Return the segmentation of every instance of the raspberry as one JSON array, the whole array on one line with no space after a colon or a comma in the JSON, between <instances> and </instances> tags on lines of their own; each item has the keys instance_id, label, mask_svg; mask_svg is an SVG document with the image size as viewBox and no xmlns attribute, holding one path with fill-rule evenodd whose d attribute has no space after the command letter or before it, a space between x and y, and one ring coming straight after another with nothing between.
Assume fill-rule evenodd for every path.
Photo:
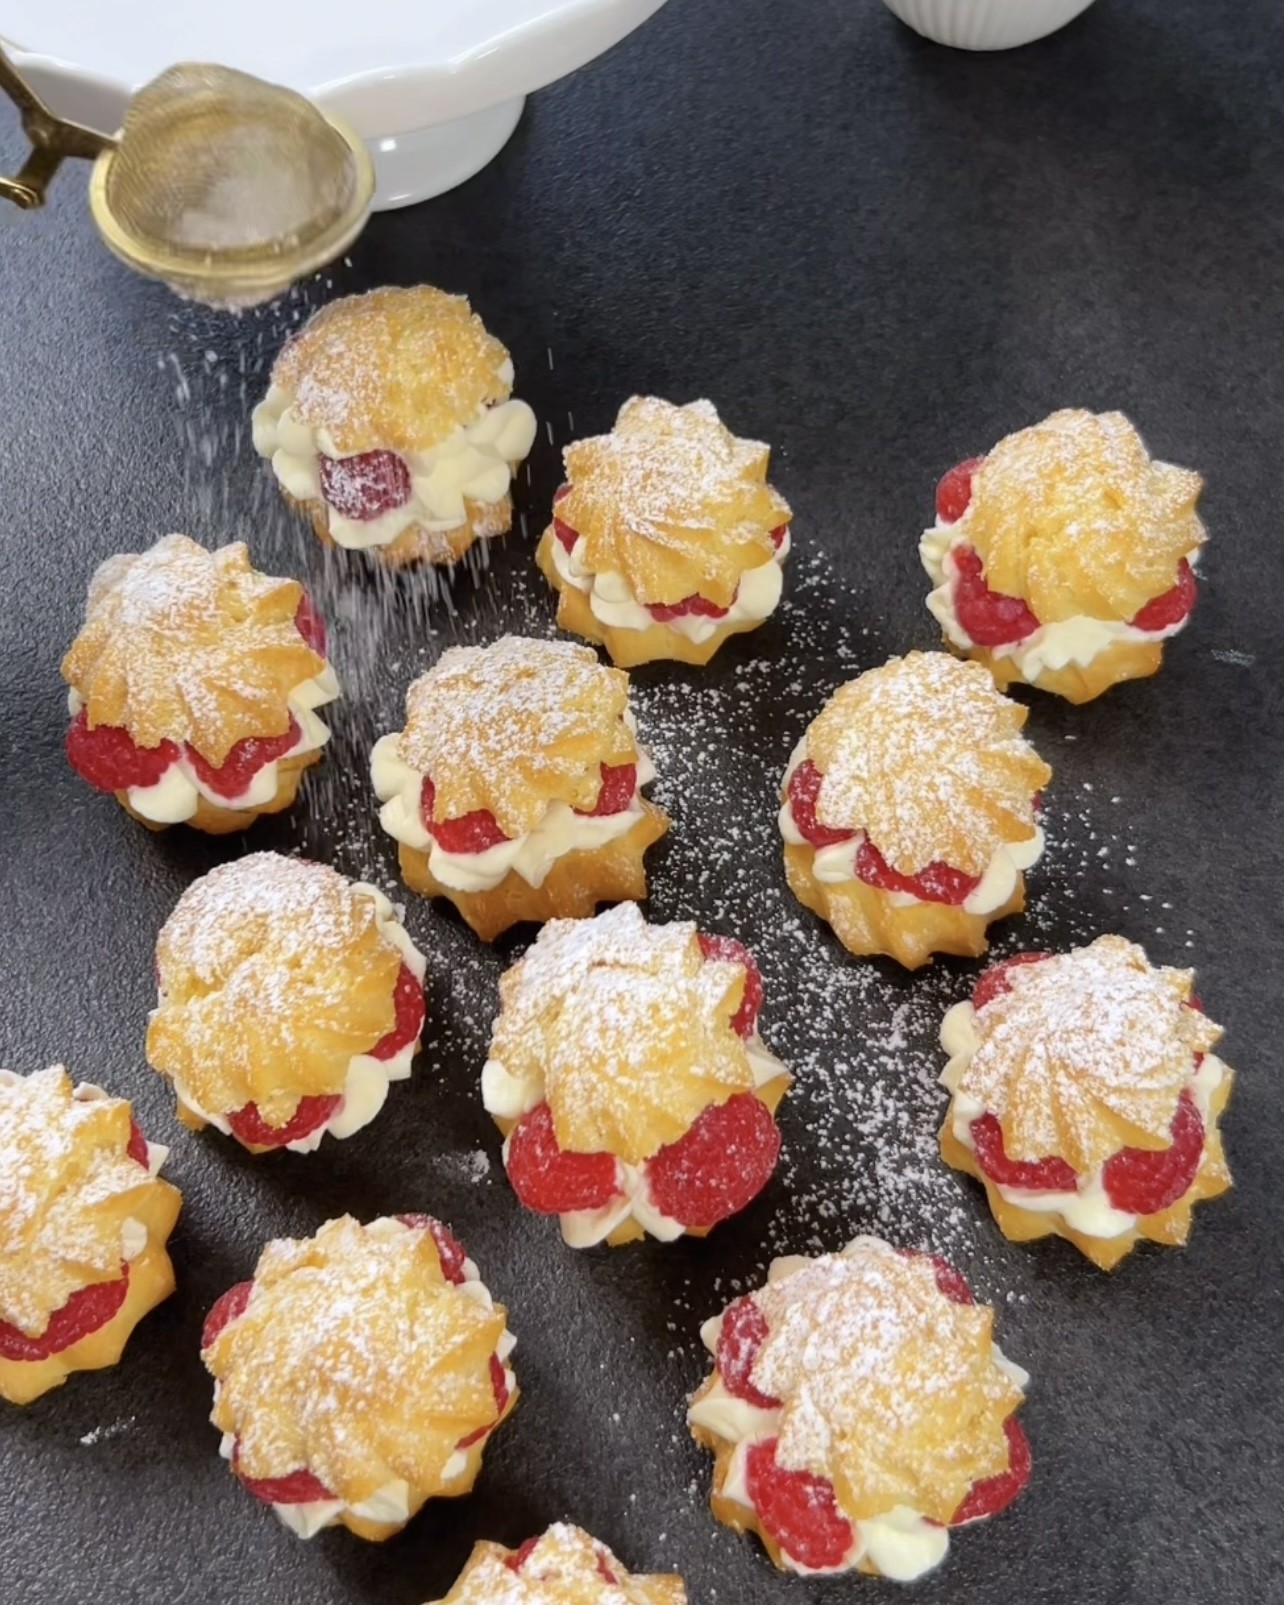
<instances>
[{"instance_id":1,"label":"raspberry","mask_svg":"<svg viewBox=\"0 0 1284 1605\"><path fill-rule=\"evenodd\" d=\"M768 1334L768 1324L758 1304L749 1295L735 1300L724 1313L716 1351L716 1366L724 1387L733 1396L762 1409L780 1408L780 1401L763 1394L753 1384L751 1378L752 1368L760 1349Z\"/></svg>"},{"instance_id":2,"label":"raspberry","mask_svg":"<svg viewBox=\"0 0 1284 1605\"><path fill-rule=\"evenodd\" d=\"M299 1102L293 1115L285 1125L276 1128L265 1121L254 1103L249 1103L226 1117L233 1133L244 1144L257 1147L278 1148L305 1138L329 1121L343 1101L341 1095L305 1096Z\"/></svg>"},{"instance_id":3,"label":"raspberry","mask_svg":"<svg viewBox=\"0 0 1284 1605\"><path fill-rule=\"evenodd\" d=\"M971 876L940 861L931 862L914 876L906 876L892 869L872 842L866 836L857 849L855 868L859 879L879 889L909 894L923 901L959 907L979 884L980 877Z\"/></svg>"},{"instance_id":4,"label":"raspberry","mask_svg":"<svg viewBox=\"0 0 1284 1605\"><path fill-rule=\"evenodd\" d=\"M394 453L387 451L373 451L343 458L318 457L322 495L327 504L343 518L364 522L373 520L409 502L412 492L410 473L404 461Z\"/></svg>"},{"instance_id":5,"label":"raspberry","mask_svg":"<svg viewBox=\"0 0 1284 1605\"><path fill-rule=\"evenodd\" d=\"M244 1313L253 1292L254 1284L251 1279L234 1285L223 1294L209 1310L203 1326L200 1346L203 1352L209 1350L223 1330Z\"/></svg>"},{"instance_id":6,"label":"raspberry","mask_svg":"<svg viewBox=\"0 0 1284 1605\"><path fill-rule=\"evenodd\" d=\"M784 1471L776 1461L777 1439L754 1442L746 1452L746 1488L764 1530L793 1561L812 1570L831 1570L843 1565L855 1542L855 1532L838 1507L832 1483L805 1471Z\"/></svg>"},{"instance_id":7,"label":"raspberry","mask_svg":"<svg viewBox=\"0 0 1284 1605\"><path fill-rule=\"evenodd\" d=\"M805 759L794 771L789 781L787 795L795 825L807 843L818 849L850 840L856 835L855 831L830 827L819 822L816 813L816 805L824 777L814 763Z\"/></svg>"},{"instance_id":8,"label":"raspberry","mask_svg":"<svg viewBox=\"0 0 1284 1605\"><path fill-rule=\"evenodd\" d=\"M701 932L698 939L705 960L716 960L740 965L745 973L743 998L739 1009L731 1022L732 1028L746 1041L753 1036L763 1001L764 991L761 973L751 953L735 938L719 935L711 935Z\"/></svg>"},{"instance_id":9,"label":"raspberry","mask_svg":"<svg viewBox=\"0 0 1284 1605\"><path fill-rule=\"evenodd\" d=\"M497 1410L496 1421L475 1431L459 1441L456 1447L460 1449L467 1449L487 1436L497 1424L508 1402L509 1392L504 1366L497 1355L491 1355L489 1363L489 1373Z\"/></svg>"},{"instance_id":10,"label":"raspberry","mask_svg":"<svg viewBox=\"0 0 1284 1605\"><path fill-rule=\"evenodd\" d=\"M971 1123L970 1134L979 1165L986 1177L997 1184L1022 1190L1072 1192L1076 1190L1078 1177L1072 1167L1062 1159L1052 1156L1035 1161L1016 1161L1009 1159L1004 1148L1002 1130L998 1120L990 1114L984 1114Z\"/></svg>"},{"instance_id":11,"label":"raspberry","mask_svg":"<svg viewBox=\"0 0 1284 1605\"><path fill-rule=\"evenodd\" d=\"M965 460L947 472L938 483L935 500L938 520L943 523L954 523L963 517L970 503L973 476L985 460L982 456Z\"/></svg>"},{"instance_id":12,"label":"raspberry","mask_svg":"<svg viewBox=\"0 0 1284 1605\"><path fill-rule=\"evenodd\" d=\"M506 1558L504 1564L515 1573L521 1572L540 1542L540 1537L536 1536L525 1541L518 1550Z\"/></svg>"},{"instance_id":13,"label":"raspberry","mask_svg":"<svg viewBox=\"0 0 1284 1605\"><path fill-rule=\"evenodd\" d=\"M425 776L421 787L421 813L424 825L443 851L458 854L476 854L510 840L499 827L493 815L486 810L477 810L453 819L436 821L432 818L435 805L435 786L429 777Z\"/></svg>"},{"instance_id":14,"label":"raspberry","mask_svg":"<svg viewBox=\"0 0 1284 1605\"><path fill-rule=\"evenodd\" d=\"M283 735L272 737L250 737L235 743L221 767L212 766L191 744L187 746L187 756L202 783L221 798L232 800L246 793L261 768L285 756L300 741L301 729L292 714L287 731Z\"/></svg>"},{"instance_id":15,"label":"raspberry","mask_svg":"<svg viewBox=\"0 0 1284 1605\"><path fill-rule=\"evenodd\" d=\"M307 1468L299 1468L283 1477L268 1479L253 1479L242 1475L236 1468L236 1455L234 1450L233 1467L246 1490L265 1503L287 1505L332 1501L336 1496Z\"/></svg>"},{"instance_id":16,"label":"raspberry","mask_svg":"<svg viewBox=\"0 0 1284 1605\"><path fill-rule=\"evenodd\" d=\"M143 1133L131 1116L130 1127L130 1135L126 1150L127 1155L146 1169L150 1169L150 1160L147 1142Z\"/></svg>"},{"instance_id":17,"label":"raspberry","mask_svg":"<svg viewBox=\"0 0 1284 1605\"><path fill-rule=\"evenodd\" d=\"M327 654L327 631L324 619L316 610L310 594L305 591L299 603L295 617L295 627L306 643L318 656L325 658Z\"/></svg>"},{"instance_id":18,"label":"raspberry","mask_svg":"<svg viewBox=\"0 0 1284 1605\"><path fill-rule=\"evenodd\" d=\"M953 549L951 556L956 573L953 596L955 612L960 624L973 643L987 647L994 647L1021 641L1040 628L1040 621L1023 600L992 591L984 581L982 560L970 545L961 544Z\"/></svg>"},{"instance_id":19,"label":"raspberry","mask_svg":"<svg viewBox=\"0 0 1284 1605\"><path fill-rule=\"evenodd\" d=\"M423 985L413 971L403 963L398 974L394 996L396 1018L394 1028L372 1048L368 1050L370 1056L380 1060L389 1060L418 1039L425 1021L426 1009Z\"/></svg>"},{"instance_id":20,"label":"raspberry","mask_svg":"<svg viewBox=\"0 0 1284 1605\"><path fill-rule=\"evenodd\" d=\"M1009 1466L1008 1471L974 1484L968 1494L951 1519L949 1525L954 1527L981 1520L997 1514L1015 1500L1029 1481L1032 1462L1028 1440L1022 1428L1014 1416L1009 1416L1003 1424L1009 1447Z\"/></svg>"},{"instance_id":21,"label":"raspberry","mask_svg":"<svg viewBox=\"0 0 1284 1605\"><path fill-rule=\"evenodd\" d=\"M1189 563L1184 557L1179 563L1176 583L1171 589L1148 602L1131 621L1132 627L1142 631L1156 633L1172 628L1186 619L1194 607L1197 594L1197 582Z\"/></svg>"},{"instance_id":22,"label":"raspberry","mask_svg":"<svg viewBox=\"0 0 1284 1605\"><path fill-rule=\"evenodd\" d=\"M1015 968L1044 961L1053 955L1040 951L1027 951L988 967L979 978L973 991L971 1000L974 1009L979 1010L1011 989L1009 974Z\"/></svg>"},{"instance_id":23,"label":"raspberry","mask_svg":"<svg viewBox=\"0 0 1284 1605\"><path fill-rule=\"evenodd\" d=\"M901 1249L897 1253L902 1257L912 1259L927 1259L932 1265L938 1290L952 1302L962 1305L974 1305L975 1299L969 1284L960 1272L942 1257L923 1250Z\"/></svg>"},{"instance_id":24,"label":"raspberry","mask_svg":"<svg viewBox=\"0 0 1284 1605\"><path fill-rule=\"evenodd\" d=\"M1126 1148L1107 1161L1102 1175L1106 1193L1115 1208L1136 1215L1154 1214L1170 1207L1186 1193L1194 1180L1202 1158L1205 1136L1204 1124L1191 1095L1186 1091L1181 1095L1171 1127L1171 1145L1160 1151Z\"/></svg>"},{"instance_id":25,"label":"raspberry","mask_svg":"<svg viewBox=\"0 0 1284 1605\"><path fill-rule=\"evenodd\" d=\"M90 730L87 711L82 709L69 727L66 738L66 752L70 764L82 778L99 790L111 792L155 785L181 754L177 743L167 740L152 749L137 746L124 728L100 725Z\"/></svg>"},{"instance_id":26,"label":"raspberry","mask_svg":"<svg viewBox=\"0 0 1284 1605\"><path fill-rule=\"evenodd\" d=\"M12 1361L39 1361L65 1350L111 1321L125 1302L129 1284L129 1265L122 1261L120 1277L114 1280L90 1285L75 1292L62 1307L53 1313L43 1334L33 1339L8 1322L0 1321L0 1358Z\"/></svg>"},{"instance_id":27,"label":"raspberry","mask_svg":"<svg viewBox=\"0 0 1284 1605\"><path fill-rule=\"evenodd\" d=\"M466 1279L465 1273L466 1251L450 1229L435 1217L424 1213L403 1213L395 1217L404 1225L413 1230L425 1230L431 1235L437 1248L443 1277L453 1285L462 1285Z\"/></svg>"},{"instance_id":28,"label":"raspberry","mask_svg":"<svg viewBox=\"0 0 1284 1605\"><path fill-rule=\"evenodd\" d=\"M674 604L650 604L646 610L657 623L668 623L675 619L691 616L719 619L725 617L730 609L722 607L698 594L693 594Z\"/></svg>"},{"instance_id":29,"label":"raspberry","mask_svg":"<svg viewBox=\"0 0 1284 1605\"><path fill-rule=\"evenodd\" d=\"M778 552L783 545L790 532L790 526L787 524L778 527L770 532L770 537L774 547Z\"/></svg>"},{"instance_id":30,"label":"raspberry","mask_svg":"<svg viewBox=\"0 0 1284 1605\"><path fill-rule=\"evenodd\" d=\"M780 1132L771 1113L753 1093L742 1093L706 1109L681 1139L662 1149L647 1163L646 1172L652 1200L662 1213L688 1227L710 1227L745 1208L769 1182L780 1152Z\"/></svg>"},{"instance_id":31,"label":"raspberry","mask_svg":"<svg viewBox=\"0 0 1284 1605\"><path fill-rule=\"evenodd\" d=\"M554 512L553 525L555 537L568 554L572 552L578 540L578 533L572 527L556 517ZM572 487L568 484L563 484L555 493L553 500L554 508L570 494Z\"/></svg>"},{"instance_id":32,"label":"raspberry","mask_svg":"<svg viewBox=\"0 0 1284 1605\"><path fill-rule=\"evenodd\" d=\"M585 817L605 817L623 812L630 808L637 785L637 768L634 763L615 766L601 764L600 769L600 788L597 801L593 808L574 812Z\"/></svg>"},{"instance_id":33,"label":"raspberry","mask_svg":"<svg viewBox=\"0 0 1284 1605\"><path fill-rule=\"evenodd\" d=\"M546 1101L524 1115L509 1136L505 1163L509 1179L521 1203L539 1213L552 1214L601 1208L618 1194L615 1157L607 1153L585 1154L561 1150L557 1144L551 1111Z\"/></svg>"}]
</instances>

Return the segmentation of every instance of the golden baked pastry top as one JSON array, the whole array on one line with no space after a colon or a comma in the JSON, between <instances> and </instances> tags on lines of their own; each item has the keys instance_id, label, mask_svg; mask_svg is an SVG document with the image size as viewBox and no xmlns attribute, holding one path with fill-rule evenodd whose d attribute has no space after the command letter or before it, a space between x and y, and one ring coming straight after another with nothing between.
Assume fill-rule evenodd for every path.
<instances>
[{"instance_id":1,"label":"golden baked pastry top","mask_svg":"<svg viewBox=\"0 0 1284 1605\"><path fill-rule=\"evenodd\" d=\"M508 1564L516 1553L492 1542L479 1542L449 1594L435 1605L686 1605L687 1594L678 1576L631 1576L607 1548L578 1527L559 1522L548 1529L525 1556L519 1571Z\"/></svg>"},{"instance_id":2,"label":"golden baked pastry top","mask_svg":"<svg viewBox=\"0 0 1284 1605\"><path fill-rule=\"evenodd\" d=\"M211 1421L237 1440L236 1470L250 1479L276 1479L306 1465L338 1499L357 1504L397 1479L429 1498L443 1487L443 1471L461 1440L493 1424L498 1412L489 1369L506 1324L502 1306L490 1308L444 1277L432 1233L381 1220L364 1226L347 1216L328 1222L310 1239L269 1241L259 1257L250 1303L202 1355L217 1384Z\"/></svg>"},{"instance_id":3,"label":"golden baked pastry top","mask_svg":"<svg viewBox=\"0 0 1284 1605\"><path fill-rule=\"evenodd\" d=\"M148 1027L147 1053L154 1066L177 1078L201 1110L222 1116L254 1102L269 1124L284 1125L302 1097L341 1092L352 1056L367 1052L396 1026L394 994L403 954L380 929L373 896L328 867L263 851L219 866L187 888L161 931L156 949L160 1000Z\"/></svg>"},{"instance_id":4,"label":"golden baked pastry top","mask_svg":"<svg viewBox=\"0 0 1284 1605\"><path fill-rule=\"evenodd\" d=\"M1006 1153L1020 1162L1058 1155L1081 1174L1095 1169L1125 1146L1156 1150L1169 1146L1178 1099L1191 1081L1194 1054L1212 1050L1223 1030L1190 1004L1193 971L1150 965L1142 948L1117 935L1105 935L1085 947L1008 971L1009 988L976 1012L973 1025L979 1042L957 1083L956 1092L975 1099L1000 1122Z\"/></svg>"},{"instance_id":5,"label":"golden baked pastry top","mask_svg":"<svg viewBox=\"0 0 1284 1605\"><path fill-rule=\"evenodd\" d=\"M476 421L486 407L506 400L511 393L512 371L508 350L487 330L464 296L452 295L427 285L408 288L384 288L330 302L282 349L272 372L272 383L291 394L296 415L315 430L324 431L333 452L345 455L380 449L406 453L428 450Z\"/></svg>"},{"instance_id":6,"label":"golden baked pastry top","mask_svg":"<svg viewBox=\"0 0 1284 1605\"><path fill-rule=\"evenodd\" d=\"M754 1297L770 1327L751 1371L755 1388L782 1403L776 1459L782 1467L828 1478L848 1519L867 1520L902 1505L947 1524L975 1482L1001 1474L1009 1467L1010 1451L1003 1423L1024 1399L1021 1387L996 1361L991 1308L954 1303L939 1290L930 1259L902 1255L879 1239L857 1238L844 1252L785 1264Z\"/></svg>"},{"instance_id":7,"label":"golden baked pastry top","mask_svg":"<svg viewBox=\"0 0 1284 1605\"><path fill-rule=\"evenodd\" d=\"M165 740L188 742L212 765L222 765L235 743L250 736L281 736L290 726L289 695L297 686L321 673L326 663L305 641L294 624L303 589L296 581L262 575L252 568L244 543L235 543L210 552L185 536L172 533L141 554L119 554L102 563L90 584L84 625L63 660L60 672L85 702L90 726L124 727L139 746L155 747Z\"/></svg>"},{"instance_id":8,"label":"golden baked pastry top","mask_svg":"<svg viewBox=\"0 0 1284 1605\"><path fill-rule=\"evenodd\" d=\"M58 1065L24 1076L0 1070L0 1214L5 1226L0 1250L0 1318L34 1339L45 1332L51 1315L84 1287L121 1277L124 1224L142 1208L149 1193L164 1185L126 1153L131 1134L130 1103L104 1095L77 1096L65 1067Z\"/></svg>"},{"instance_id":9,"label":"golden baked pastry top","mask_svg":"<svg viewBox=\"0 0 1284 1605\"><path fill-rule=\"evenodd\" d=\"M1021 734L1028 710L999 693L985 667L938 652L913 652L867 672L839 688L806 733L807 754L823 775L816 811L821 822L836 829L863 830L895 871L912 876L937 860L971 875L982 875L1000 845L1028 840L1036 829L1032 799L1050 779L1051 771Z\"/></svg>"},{"instance_id":10,"label":"golden baked pastry top","mask_svg":"<svg viewBox=\"0 0 1284 1605\"><path fill-rule=\"evenodd\" d=\"M489 1053L512 1076L543 1088L560 1148L583 1153L609 1152L626 1163L639 1164L684 1135L705 1109L755 1085L745 1045L730 1024L743 1000L744 969L736 964L703 959L694 923L651 925L631 902L586 920L553 920L543 926L534 945L500 980L501 1005Z\"/></svg>"},{"instance_id":11,"label":"golden baked pastry top","mask_svg":"<svg viewBox=\"0 0 1284 1605\"><path fill-rule=\"evenodd\" d=\"M722 424L712 403L700 400L681 407L653 397L634 397L623 405L611 434L581 440L565 448L564 463L570 494L557 504L557 514L585 540L584 564L592 573L623 573L634 596L643 604L675 604L697 593L723 608L731 606L742 573L771 561L775 550L770 533L791 520L789 505L766 481L769 446L736 437Z\"/></svg>"},{"instance_id":12,"label":"golden baked pastry top","mask_svg":"<svg viewBox=\"0 0 1284 1605\"><path fill-rule=\"evenodd\" d=\"M1078 409L1058 411L1041 423L1009 435L991 450L974 476L965 527L967 538L983 560L987 585L996 592L1024 598L1043 624L1081 616L1130 621L1148 601L1173 588L1179 561L1202 545L1207 536L1195 509L1204 482L1196 472L1152 460L1138 432L1122 413L1095 414Z\"/></svg>"},{"instance_id":13,"label":"golden baked pastry top","mask_svg":"<svg viewBox=\"0 0 1284 1605\"><path fill-rule=\"evenodd\" d=\"M406 696L406 726L397 739L397 753L404 763L433 779L436 819L452 819L477 810L490 811L506 834L513 838L535 828L552 800L590 811L599 797L602 764L614 766L637 762L637 744L624 719L628 701L628 675L602 664L592 649L567 642L539 640L507 635L487 647L450 647L432 668L412 684Z\"/></svg>"}]
</instances>

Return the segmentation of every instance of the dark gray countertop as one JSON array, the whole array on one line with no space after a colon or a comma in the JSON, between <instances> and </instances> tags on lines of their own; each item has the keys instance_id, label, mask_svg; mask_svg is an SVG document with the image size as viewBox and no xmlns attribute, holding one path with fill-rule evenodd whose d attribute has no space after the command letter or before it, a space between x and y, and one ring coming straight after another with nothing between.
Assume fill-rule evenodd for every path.
<instances>
[{"instance_id":1,"label":"dark gray countertop","mask_svg":"<svg viewBox=\"0 0 1284 1605\"><path fill-rule=\"evenodd\" d=\"M513 143L481 177L437 203L377 219L333 287L427 280L467 292L514 353L519 384L557 440L604 427L630 391L714 398L734 427L774 444L774 476L796 511L790 606L705 673L642 671L635 693L676 830L655 857L654 912L740 933L760 953L767 978L766 1036L800 1075L783 1117L787 1157L768 1195L706 1242L574 1256L511 1199L476 1089L499 968L521 942L484 955L453 918L417 902L409 920L432 965L432 1028L415 1076L370 1129L313 1157L261 1161L176 1128L167 1092L142 1059L153 937L185 883L244 842L146 834L66 770L59 665L96 561L178 527L211 542L245 534L263 568L308 575L335 622L335 655L348 689L331 758L294 819L256 829L254 846L299 846L392 885L396 859L375 825L362 759L411 677L447 641L550 626L551 606L518 530L480 592L461 576L451 612L414 584L380 585L322 557L252 462L244 420L267 358L323 288L240 322L187 308L128 276L92 240L77 173L60 178L51 210L0 234L0 704L5 981L0 999L0 1061L25 1071L55 1060L134 1098L187 1201L174 1244L180 1292L140 1326L120 1366L0 1416L0 1594L7 1605L412 1605L444 1593L476 1536L516 1542L558 1516L588 1525L636 1569L681 1568L698 1603L900 1598L892 1584L784 1579L707 1515L708 1460L685 1438L682 1397L704 1374L697 1327L778 1251L835 1248L860 1229L942 1248L1001 1306L1001 1339L1034 1376L1026 1412L1036 1476L1012 1512L955 1538L948 1566L909 1597L954 1605L1196 1605L1284 1601L1278 1049L1284 751L1281 507L1284 291L1284 18L1274 0L1103 0L1061 36L1004 58L971 58L922 44L872 0L679 0L597 66L534 99ZM1211 541L1199 611L1159 675L1082 710L1034 698L1030 732L1057 772L1048 796L1051 851L1002 947L1058 945L1118 928L1166 963L1192 963L1240 1079L1225 1128L1237 1190L1201 1210L1186 1253L1141 1251L1107 1279L1062 1244L1005 1245L975 1189L934 1160L936 1022L974 967L948 964L915 979L851 959L783 891L772 792L794 740L836 683L894 651L934 640L914 547L941 470L1062 404L1127 410L1158 454L1203 471ZM476 1495L431 1509L382 1548L333 1532L303 1546L237 1487L219 1458L197 1346L202 1314L274 1233L307 1231L346 1207L360 1215L429 1208L452 1222L511 1313L524 1401L494 1442ZM543 437L522 496L530 534L542 527L559 466Z\"/></svg>"}]
</instances>

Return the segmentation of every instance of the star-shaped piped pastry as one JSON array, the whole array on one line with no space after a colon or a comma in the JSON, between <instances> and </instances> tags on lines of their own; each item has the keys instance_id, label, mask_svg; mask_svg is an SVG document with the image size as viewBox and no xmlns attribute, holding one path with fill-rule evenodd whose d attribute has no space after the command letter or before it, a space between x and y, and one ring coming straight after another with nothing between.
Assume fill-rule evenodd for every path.
<instances>
[{"instance_id":1,"label":"star-shaped piped pastry","mask_svg":"<svg viewBox=\"0 0 1284 1605\"><path fill-rule=\"evenodd\" d=\"M611 1551L578 1528L560 1522L514 1551L486 1541L478 1543L450 1593L435 1605L686 1605L687 1595L681 1579L674 1575L631 1575Z\"/></svg>"}]
</instances>

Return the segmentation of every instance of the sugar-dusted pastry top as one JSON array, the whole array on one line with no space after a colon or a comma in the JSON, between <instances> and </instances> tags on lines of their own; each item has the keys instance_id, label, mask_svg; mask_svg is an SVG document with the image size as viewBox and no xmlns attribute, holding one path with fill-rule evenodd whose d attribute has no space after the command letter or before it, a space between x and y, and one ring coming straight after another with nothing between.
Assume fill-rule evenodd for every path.
<instances>
[{"instance_id":1,"label":"sugar-dusted pastry top","mask_svg":"<svg viewBox=\"0 0 1284 1605\"><path fill-rule=\"evenodd\" d=\"M500 979L501 1006L488 1056L532 1091L527 1103L548 1102L559 1148L582 1153L608 1152L627 1164L640 1164L683 1136L705 1109L757 1084L744 1041L731 1026L744 995L745 971L741 964L704 959L694 923L647 924L635 904L622 904L590 920L554 920L545 925L528 953Z\"/></svg>"},{"instance_id":2,"label":"sugar-dusted pastry top","mask_svg":"<svg viewBox=\"0 0 1284 1605\"><path fill-rule=\"evenodd\" d=\"M341 1090L352 1056L370 1051L396 1024L394 993L404 954L381 930L378 907L370 892L321 865L262 851L219 866L187 888L161 931L156 949L160 999L148 1029L148 1057L178 1079L202 1109L226 1114L253 1102L268 1121L287 1119L301 1097Z\"/></svg>"},{"instance_id":3,"label":"sugar-dusted pastry top","mask_svg":"<svg viewBox=\"0 0 1284 1605\"><path fill-rule=\"evenodd\" d=\"M465 298L427 286L384 288L334 301L321 309L281 351L272 373L272 384L290 393L298 419L325 435L328 449L343 456L380 448L409 454L428 449L475 421L487 406L504 401L511 393L513 370L506 347L488 332Z\"/></svg>"},{"instance_id":4,"label":"sugar-dusted pastry top","mask_svg":"<svg viewBox=\"0 0 1284 1605\"><path fill-rule=\"evenodd\" d=\"M998 847L1030 838L1036 828L1032 799L1049 780L1051 771L1021 734L1028 710L1000 694L984 667L941 653L911 652L840 687L806 733L806 754L823 775L816 811L819 821L837 829L864 830L894 870L911 876L937 860L972 875L982 875Z\"/></svg>"},{"instance_id":5,"label":"sugar-dusted pastry top","mask_svg":"<svg viewBox=\"0 0 1284 1605\"><path fill-rule=\"evenodd\" d=\"M130 1156L131 1118L129 1102L103 1095L77 1097L66 1068L57 1065L23 1077L0 1070L0 1318L31 1338L42 1336L52 1315L81 1289L93 1283L115 1280L121 1276L126 1225L151 1190L162 1185L138 1159Z\"/></svg>"},{"instance_id":6,"label":"sugar-dusted pastry top","mask_svg":"<svg viewBox=\"0 0 1284 1605\"><path fill-rule=\"evenodd\" d=\"M1003 1424L1024 1398L1012 1372L996 1360L993 1311L982 1305L957 1303L940 1290L931 1258L901 1254L879 1239L858 1238L841 1253L786 1264L753 1296L769 1328L752 1368L753 1387L780 1403L776 1458L781 1468L806 1471L830 1481L849 1520L871 1520L903 1505L932 1521L949 1524L974 1484L1008 1470L1011 1449Z\"/></svg>"},{"instance_id":7,"label":"sugar-dusted pastry top","mask_svg":"<svg viewBox=\"0 0 1284 1605\"><path fill-rule=\"evenodd\" d=\"M248 1303L202 1353L217 1382L212 1420L236 1441L236 1472L248 1479L276 1479L305 1466L340 1500L356 1505L398 1478L422 1495L438 1492L460 1441L495 1424L498 1409L489 1368L505 1330L505 1311L448 1280L431 1231L400 1229L396 1222L380 1221L364 1226L348 1216L328 1222L311 1239L270 1241L260 1255Z\"/></svg>"},{"instance_id":8,"label":"sugar-dusted pastry top","mask_svg":"<svg viewBox=\"0 0 1284 1605\"><path fill-rule=\"evenodd\" d=\"M730 607L742 574L771 561L776 550L771 533L791 520L789 505L766 481L769 449L764 443L738 438L723 425L713 404L703 400L680 406L652 397L634 397L622 406L612 433L575 442L563 452L570 493L558 502L557 513L584 541L583 563L591 573L622 573L634 598L645 605L677 603L697 593L721 607Z\"/></svg>"},{"instance_id":9,"label":"sugar-dusted pastry top","mask_svg":"<svg viewBox=\"0 0 1284 1605\"><path fill-rule=\"evenodd\" d=\"M996 592L1025 599L1044 625L1081 615L1130 621L1151 599L1171 589L1179 562L1204 544L1205 530L1195 510L1203 482L1198 473L1151 459L1139 434L1123 414L1065 410L1003 439L988 454L972 479L971 500L961 529L982 559L987 585Z\"/></svg>"},{"instance_id":10,"label":"sugar-dusted pastry top","mask_svg":"<svg viewBox=\"0 0 1284 1605\"><path fill-rule=\"evenodd\" d=\"M976 1101L999 1120L1007 1156L1020 1162L1058 1155L1081 1174L1094 1170L1125 1146L1158 1149L1168 1148L1178 1100L1189 1087L1193 1056L1211 1051L1223 1031L1190 1003L1193 971L1150 965L1142 948L1119 936L1106 934L1088 946L1008 970L1007 987L976 1011L973 1027L978 1043L953 1090Z\"/></svg>"},{"instance_id":11,"label":"sugar-dusted pastry top","mask_svg":"<svg viewBox=\"0 0 1284 1605\"><path fill-rule=\"evenodd\" d=\"M438 1605L686 1605L687 1594L679 1576L630 1575L609 1549L579 1528L559 1522L515 1552L491 1542L479 1542L450 1592Z\"/></svg>"},{"instance_id":12,"label":"sugar-dusted pastry top","mask_svg":"<svg viewBox=\"0 0 1284 1605\"><path fill-rule=\"evenodd\" d=\"M430 778L435 788L434 818L452 819L477 810L489 811L506 834L514 838L535 827L552 801L591 811L599 796L602 766L637 762L637 744L626 722L629 677L622 671L602 665L593 650L572 643L505 636L488 647L452 647L408 689L406 725L396 740L397 757Z\"/></svg>"},{"instance_id":13,"label":"sugar-dusted pastry top","mask_svg":"<svg viewBox=\"0 0 1284 1605\"><path fill-rule=\"evenodd\" d=\"M294 622L304 592L298 582L257 573L242 542L209 551L184 535L172 534L140 554L118 554L101 565L90 584L84 625L62 662L62 676L85 704L90 728L102 725L125 728L138 746L155 747L165 740L190 743L208 763L219 767L237 742L250 736L280 736L290 727L289 693L324 670L326 661L307 644Z\"/></svg>"}]
</instances>

